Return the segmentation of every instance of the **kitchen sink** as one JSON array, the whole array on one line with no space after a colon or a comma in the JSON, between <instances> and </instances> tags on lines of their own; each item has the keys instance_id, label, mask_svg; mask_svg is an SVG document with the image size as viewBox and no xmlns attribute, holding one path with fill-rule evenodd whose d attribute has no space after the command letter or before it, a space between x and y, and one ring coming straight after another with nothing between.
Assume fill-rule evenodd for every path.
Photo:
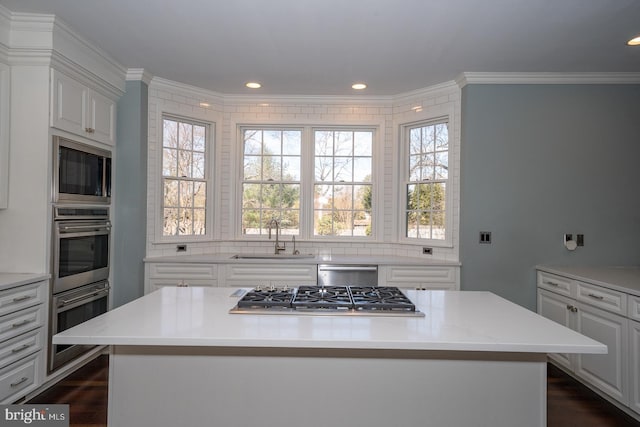
<instances>
[{"instance_id":1,"label":"kitchen sink","mask_svg":"<svg viewBox=\"0 0 640 427\"><path fill-rule=\"evenodd\" d=\"M275 260L280 259L306 259L315 258L315 255L311 254L295 254L297 255L289 254L277 254L279 255L273 254L237 254L230 257L233 259L271 259Z\"/></svg>"}]
</instances>

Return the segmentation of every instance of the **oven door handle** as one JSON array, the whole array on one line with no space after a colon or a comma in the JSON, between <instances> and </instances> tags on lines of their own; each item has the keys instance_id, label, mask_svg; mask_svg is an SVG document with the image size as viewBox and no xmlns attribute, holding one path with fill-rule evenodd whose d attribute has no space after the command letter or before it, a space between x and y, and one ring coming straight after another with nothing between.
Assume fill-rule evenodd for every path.
<instances>
[{"instance_id":1,"label":"oven door handle","mask_svg":"<svg viewBox=\"0 0 640 427\"><path fill-rule=\"evenodd\" d=\"M100 226L94 226L78 225L74 226L64 225L59 226L60 233L81 232L108 232L112 229L110 225Z\"/></svg>"},{"instance_id":2,"label":"oven door handle","mask_svg":"<svg viewBox=\"0 0 640 427\"><path fill-rule=\"evenodd\" d=\"M109 287L101 289L92 291L86 294L76 297L68 299L60 299L57 303L58 312L62 312L78 306L101 298L108 295L109 291Z\"/></svg>"}]
</instances>

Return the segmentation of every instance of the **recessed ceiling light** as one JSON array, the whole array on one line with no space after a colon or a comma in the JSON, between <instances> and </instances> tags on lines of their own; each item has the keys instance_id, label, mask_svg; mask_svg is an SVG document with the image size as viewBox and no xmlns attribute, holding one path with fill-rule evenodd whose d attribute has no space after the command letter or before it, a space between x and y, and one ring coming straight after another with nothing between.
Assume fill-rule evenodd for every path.
<instances>
[{"instance_id":1,"label":"recessed ceiling light","mask_svg":"<svg viewBox=\"0 0 640 427\"><path fill-rule=\"evenodd\" d=\"M352 86L353 89L358 90L362 90L366 88L368 86L364 83L354 83Z\"/></svg>"},{"instance_id":2,"label":"recessed ceiling light","mask_svg":"<svg viewBox=\"0 0 640 427\"><path fill-rule=\"evenodd\" d=\"M261 87L261 84L257 82L249 82L244 85L247 87L253 89L257 89Z\"/></svg>"},{"instance_id":3,"label":"recessed ceiling light","mask_svg":"<svg viewBox=\"0 0 640 427\"><path fill-rule=\"evenodd\" d=\"M640 45L640 34L638 34L638 35L628 41L627 44L630 46L636 46Z\"/></svg>"}]
</instances>

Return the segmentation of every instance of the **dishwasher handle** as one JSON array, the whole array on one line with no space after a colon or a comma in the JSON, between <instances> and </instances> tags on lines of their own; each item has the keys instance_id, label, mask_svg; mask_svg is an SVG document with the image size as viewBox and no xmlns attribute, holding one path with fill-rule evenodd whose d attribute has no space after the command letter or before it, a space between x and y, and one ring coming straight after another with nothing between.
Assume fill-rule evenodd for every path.
<instances>
[{"instance_id":1,"label":"dishwasher handle","mask_svg":"<svg viewBox=\"0 0 640 427\"><path fill-rule=\"evenodd\" d=\"M346 271L344 272L353 271L363 272L368 271L377 271L377 266L373 265L318 265L318 271Z\"/></svg>"}]
</instances>

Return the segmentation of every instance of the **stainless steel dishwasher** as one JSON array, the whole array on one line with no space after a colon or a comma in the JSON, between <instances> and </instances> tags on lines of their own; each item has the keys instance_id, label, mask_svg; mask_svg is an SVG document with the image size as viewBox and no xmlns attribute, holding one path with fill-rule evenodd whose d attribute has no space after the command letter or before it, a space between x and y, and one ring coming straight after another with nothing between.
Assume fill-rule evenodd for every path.
<instances>
[{"instance_id":1,"label":"stainless steel dishwasher","mask_svg":"<svg viewBox=\"0 0 640 427\"><path fill-rule=\"evenodd\" d=\"M377 265L362 265L330 264L318 264L318 286L346 285L357 286L378 286L378 270Z\"/></svg>"}]
</instances>

